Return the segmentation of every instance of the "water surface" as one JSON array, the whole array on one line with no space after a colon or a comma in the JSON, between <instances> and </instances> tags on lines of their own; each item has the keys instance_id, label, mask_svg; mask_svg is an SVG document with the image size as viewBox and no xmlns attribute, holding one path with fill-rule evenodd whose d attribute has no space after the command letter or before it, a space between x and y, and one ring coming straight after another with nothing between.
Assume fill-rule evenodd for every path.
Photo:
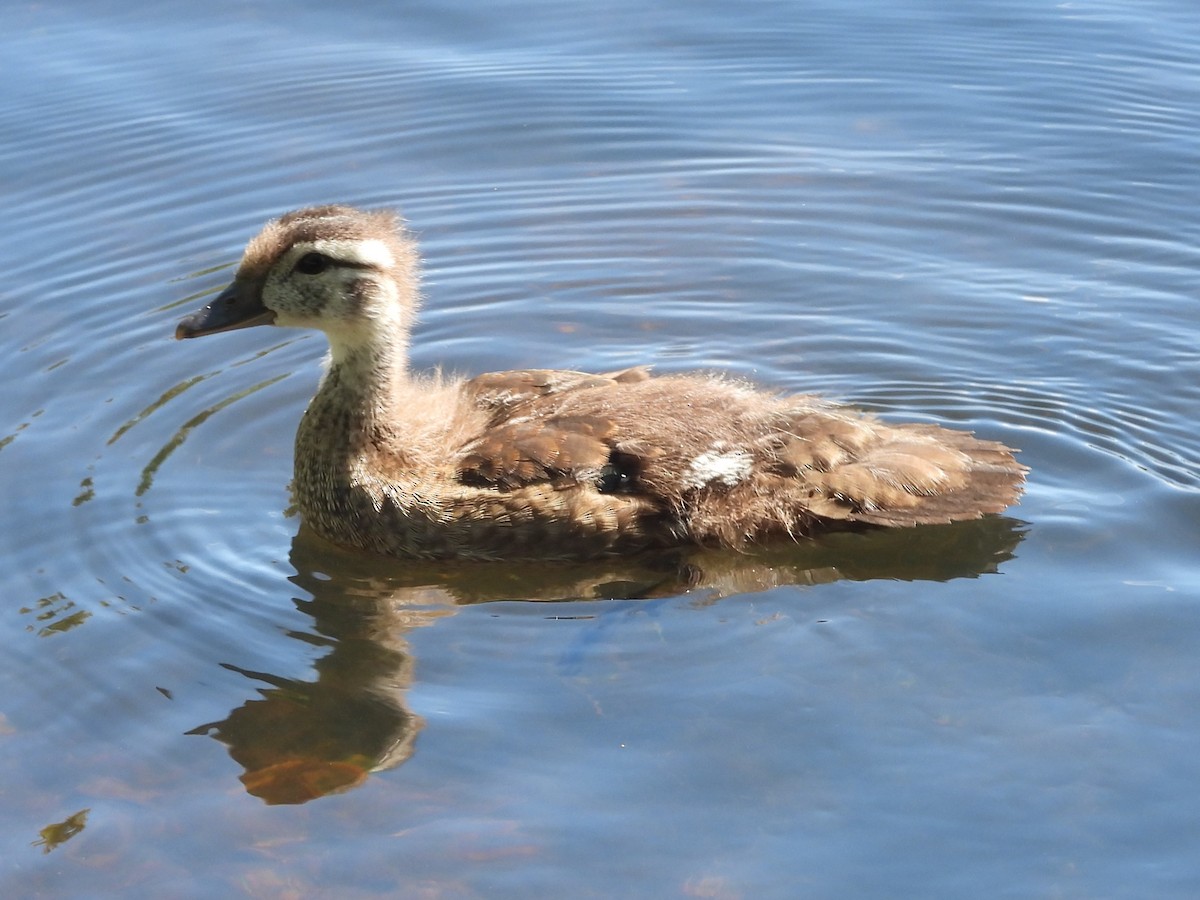
<instances>
[{"instance_id":1,"label":"water surface","mask_svg":"<svg viewBox=\"0 0 1200 900\"><path fill-rule=\"evenodd\" d=\"M4 896L1193 897L1200 888L1193 838L1197 830L1200 478L1198 317L1200 24L1189 2L757 3L446 4L113 3L23 6L9 15L0 53L4 211L0 428L6 603L1 607L0 882ZM320 374L321 336L266 328L177 345L173 323L226 283L244 242L270 215L330 200L402 208L426 255L423 313L412 362L472 374L505 367L724 369L785 391L818 391L894 419L940 422L1020 447L1032 471L1027 496L1008 516L911 532L844 535L740 557L714 553L573 567L406 565L330 550L288 513L292 434Z\"/></svg>"}]
</instances>

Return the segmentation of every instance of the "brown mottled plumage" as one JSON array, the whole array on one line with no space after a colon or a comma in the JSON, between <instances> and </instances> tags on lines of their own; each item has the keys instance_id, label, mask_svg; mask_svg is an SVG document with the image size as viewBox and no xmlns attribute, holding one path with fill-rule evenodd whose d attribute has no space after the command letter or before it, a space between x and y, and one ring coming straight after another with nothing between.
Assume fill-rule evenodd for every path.
<instances>
[{"instance_id":1,"label":"brown mottled plumage","mask_svg":"<svg viewBox=\"0 0 1200 900\"><path fill-rule=\"evenodd\" d=\"M652 376L642 367L605 375L553 370L506 371L465 380L409 374L406 347L417 304L417 253L394 214L329 206L299 210L270 223L249 243L234 282L207 307L179 323L176 336L185 338L260 324L317 328L327 333L331 348L329 368L296 433L294 491L302 515L315 531L335 543L399 557L576 558L686 543L738 546L781 534L795 538L844 523L904 526L975 518L1007 508L1019 496L1025 471L1006 446L929 424L888 425L860 412L806 396L780 397L722 377L703 375Z\"/></svg>"}]
</instances>

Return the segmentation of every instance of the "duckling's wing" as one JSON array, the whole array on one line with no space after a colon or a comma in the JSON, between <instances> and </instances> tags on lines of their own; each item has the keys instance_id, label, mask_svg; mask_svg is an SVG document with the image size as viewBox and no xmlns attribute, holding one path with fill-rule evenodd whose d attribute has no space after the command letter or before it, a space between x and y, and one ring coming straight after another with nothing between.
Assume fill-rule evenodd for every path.
<instances>
[{"instance_id":1,"label":"duckling's wing","mask_svg":"<svg viewBox=\"0 0 1200 900\"><path fill-rule=\"evenodd\" d=\"M597 481L609 463L612 448L607 440L613 436L615 427L612 421L598 416L559 416L548 419L529 417L492 427L463 449L457 469L458 478L465 483L511 489L536 482L569 478L575 481Z\"/></svg>"},{"instance_id":2,"label":"duckling's wing","mask_svg":"<svg viewBox=\"0 0 1200 900\"><path fill-rule=\"evenodd\" d=\"M577 482L589 482L604 490L621 488L628 480L619 452L614 462L615 444L618 428L613 418L598 410L579 414L561 413L561 403L566 397L585 392L604 394L610 388L647 381L651 378L648 367L640 366L601 375L565 370L522 370L484 374L463 383L468 400L491 413L489 424L481 435L461 449L457 470L458 479L466 483L513 489L538 482L567 479Z\"/></svg>"}]
</instances>

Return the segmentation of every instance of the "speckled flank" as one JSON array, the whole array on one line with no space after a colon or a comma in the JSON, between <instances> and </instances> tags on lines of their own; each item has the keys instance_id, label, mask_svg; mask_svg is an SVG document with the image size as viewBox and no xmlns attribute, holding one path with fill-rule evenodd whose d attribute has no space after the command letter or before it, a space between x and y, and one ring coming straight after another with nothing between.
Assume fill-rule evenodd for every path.
<instances>
[{"instance_id":1,"label":"speckled flank","mask_svg":"<svg viewBox=\"0 0 1200 900\"><path fill-rule=\"evenodd\" d=\"M1001 444L931 425L886 425L859 411L828 405L813 397L780 397L735 381L707 375L652 377L644 367L606 375L550 370L491 373L469 380L413 377L407 370L407 340L418 302L418 258L394 214L323 206L291 213L268 225L248 245L237 279L276 323L321 329L330 340L329 369L300 424L295 444L295 498L312 529L336 543L399 557L578 558L688 542L737 546L778 535L796 538L847 522L900 526L968 519L1002 510L1019 497L1025 470Z\"/></svg>"}]
</instances>

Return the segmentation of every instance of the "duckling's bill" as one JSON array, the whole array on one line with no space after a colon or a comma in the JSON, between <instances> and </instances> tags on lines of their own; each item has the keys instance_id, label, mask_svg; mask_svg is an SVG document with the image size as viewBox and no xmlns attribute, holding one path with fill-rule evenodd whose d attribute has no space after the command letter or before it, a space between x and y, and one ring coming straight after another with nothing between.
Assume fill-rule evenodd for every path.
<instances>
[{"instance_id":1,"label":"duckling's bill","mask_svg":"<svg viewBox=\"0 0 1200 900\"><path fill-rule=\"evenodd\" d=\"M186 317L178 323L175 333L176 339L185 339L272 323L276 314L262 304L260 291L256 285L239 280L234 281L212 301L200 310Z\"/></svg>"}]
</instances>

